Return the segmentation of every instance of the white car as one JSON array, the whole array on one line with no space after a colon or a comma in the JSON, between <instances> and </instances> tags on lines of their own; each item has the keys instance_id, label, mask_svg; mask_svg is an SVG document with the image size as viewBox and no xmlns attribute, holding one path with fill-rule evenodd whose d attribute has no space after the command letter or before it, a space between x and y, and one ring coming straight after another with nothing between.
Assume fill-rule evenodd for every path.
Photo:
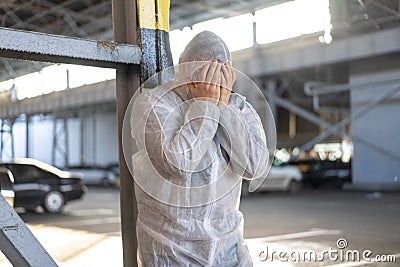
<instances>
[{"instance_id":1,"label":"white car","mask_svg":"<svg viewBox=\"0 0 400 267\"><path fill-rule=\"evenodd\" d=\"M284 191L292 193L296 193L301 189L302 185L301 181L302 179L302 174L298 168L294 166L287 165L285 166L272 166L270 171L267 177L256 191L256 192L273 191ZM248 195L249 193L248 189L249 185L249 181L244 179L242 185L242 195Z\"/></svg>"},{"instance_id":2,"label":"white car","mask_svg":"<svg viewBox=\"0 0 400 267\"><path fill-rule=\"evenodd\" d=\"M106 186L115 185L116 181L116 175L111 171L105 169L101 167L91 166L74 166L66 169L67 171L81 174L86 185L102 185Z\"/></svg>"}]
</instances>

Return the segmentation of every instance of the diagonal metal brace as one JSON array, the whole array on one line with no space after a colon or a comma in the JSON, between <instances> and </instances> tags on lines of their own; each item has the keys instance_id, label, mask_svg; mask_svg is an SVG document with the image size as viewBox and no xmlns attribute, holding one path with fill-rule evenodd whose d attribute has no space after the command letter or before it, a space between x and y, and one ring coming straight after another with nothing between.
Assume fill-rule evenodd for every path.
<instances>
[{"instance_id":1,"label":"diagonal metal brace","mask_svg":"<svg viewBox=\"0 0 400 267\"><path fill-rule=\"evenodd\" d=\"M312 123L325 129L334 127L335 126L321 119L320 117L309 111L272 93L270 93L263 91L266 97L273 100L278 105L296 114L306 120ZM369 147L379 152L380 153L392 158L398 159L400 162L400 157L390 151L384 149L363 139L363 138L352 133L348 133L343 129L339 129L331 134L339 134L340 136L349 138L356 141L360 142ZM314 144L308 147L309 150ZM305 149L300 151L306 151ZM300 149L304 149L304 147Z\"/></svg>"},{"instance_id":2,"label":"diagonal metal brace","mask_svg":"<svg viewBox=\"0 0 400 267\"><path fill-rule=\"evenodd\" d=\"M355 120L363 116L370 111L383 102L397 93L400 89L400 84L397 84L385 93L379 97L369 102L360 109L338 123L329 127L321 134L311 140L305 144L300 148L300 151L306 151L312 148L316 144L324 140L331 135L338 132L341 132L343 128L347 125L353 120Z\"/></svg>"},{"instance_id":3,"label":"diagonal metal brace","mask_svg":"<svg viewBox=\"0 0 400 267\"><path fill-rule=\"evenodd\" d=\"M56 263L35 237L15 211L8 203L4 197L0 194L0 249L12 264L13 266L24 267L54 267L58 266Z\"/></svg>"}]
</instances>

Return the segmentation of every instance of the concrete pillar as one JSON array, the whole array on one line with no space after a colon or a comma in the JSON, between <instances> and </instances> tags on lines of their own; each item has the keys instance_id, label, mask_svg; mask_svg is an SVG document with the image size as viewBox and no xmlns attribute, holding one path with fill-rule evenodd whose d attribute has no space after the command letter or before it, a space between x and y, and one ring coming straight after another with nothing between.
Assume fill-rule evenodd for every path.
<instances>
[{"instance_id":1,"label":"concrete pillar","mask_svg":"<svg viewBox=\"0 0 400 267\"><path fill-rule=\"evenodd\" d=\"M362 139L353 139L354 147L354 156L352 164L353 186L358 189L373 190L389 190L400 189L400 120L398 117L400 113L400 88L397 93L375 107L370 109L361 117L352 121L352 134ZM356 112L361 109L363 105L379 97L393 89L396 85L400 87L400 54L371 59L353 63L352 62L350 76L351 94L351 109L352 113Z\"/></svg>"}]
</instances>

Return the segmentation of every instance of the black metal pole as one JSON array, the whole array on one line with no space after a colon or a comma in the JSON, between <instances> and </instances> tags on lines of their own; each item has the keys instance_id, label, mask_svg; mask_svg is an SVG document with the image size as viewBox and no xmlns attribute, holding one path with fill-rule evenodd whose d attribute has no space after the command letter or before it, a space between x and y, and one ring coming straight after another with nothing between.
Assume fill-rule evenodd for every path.
<instances>
[{"instance_id":1,"label":"black metal pole","mask_svg":"<svg viewBox=\"0 0 400 267\"><path fill-rule=\"evenodd\" d=\"M169 42L168 27L169 21L169 8L170 4L168 0L145 0L136 2L135 0L113 0L113 19L114 35L116 43L125 43L139 45L141 48L141 65L130 65L117 68L117 76L116 80L117 94L117 115L118 125L119 147L120 174L121 180L121 226L123 243L124 261L124 266L128 267L137 266L137 247L136 230L137 206L134 189L134 181L126 165L123 154L122 145L122 128L123 120L129 101L141 83L143 83L154 74L173 65ZM136 3L140 4L139 8Z\"/></svg>"}]
</instances>

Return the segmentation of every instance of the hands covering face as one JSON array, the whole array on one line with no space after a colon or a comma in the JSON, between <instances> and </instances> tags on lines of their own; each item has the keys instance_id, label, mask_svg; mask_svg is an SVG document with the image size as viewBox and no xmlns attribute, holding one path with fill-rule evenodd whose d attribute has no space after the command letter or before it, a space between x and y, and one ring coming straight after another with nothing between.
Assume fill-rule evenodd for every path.
<instances>
[{"instance_id":1,"label":"hands covering face","mask_svg":"<svg viewBox=\"0 0 400 267\"><path fill-rule=\"evenodd\" d=\"M193 97L198 99L202 99L210 102L219 107L221 107L228 104L229 99L232 89L232 87L236 79L236 76L234 70L230 65L230 63L219 64L217 60L213 60L212 62L206 64L201 68L197 71L194 81L189 79L188 83L188 87Z\"/></svg>"}]
</instances>

